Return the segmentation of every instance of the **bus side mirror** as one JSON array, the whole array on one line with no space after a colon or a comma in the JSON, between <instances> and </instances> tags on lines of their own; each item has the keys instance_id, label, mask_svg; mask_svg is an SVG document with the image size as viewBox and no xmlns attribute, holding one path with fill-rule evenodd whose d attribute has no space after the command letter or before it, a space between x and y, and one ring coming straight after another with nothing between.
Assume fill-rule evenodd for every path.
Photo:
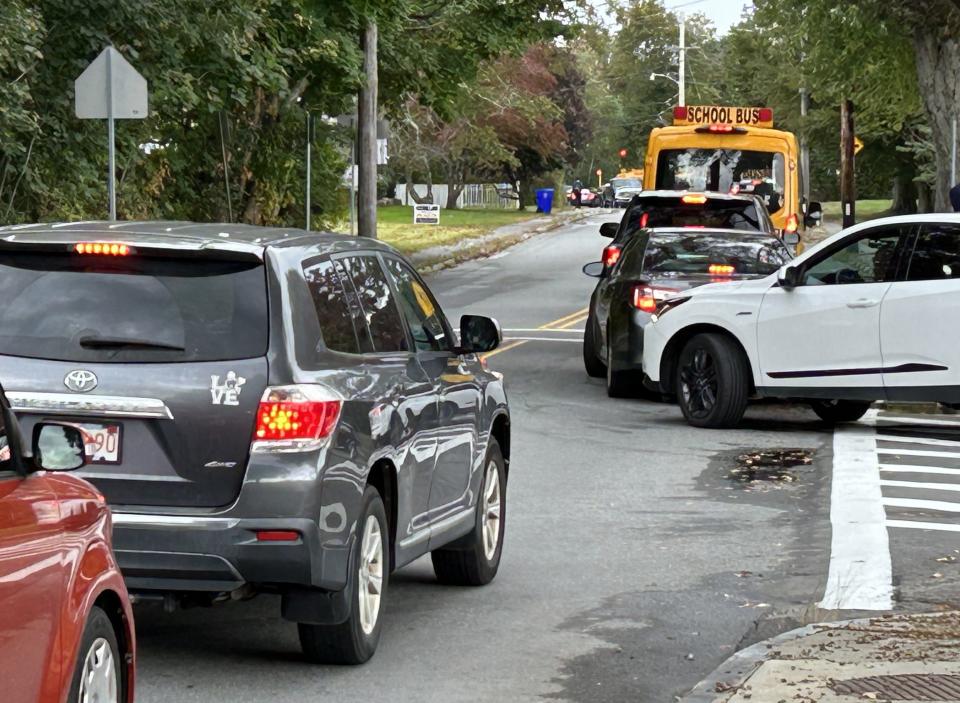
<instances>
[{"instance_id":1,"label":"bus side mirror","mask_svg":"<svg viewBox=\"0 0 960 703\"><path fill-rule=\"evenodd\" d=\"M810 202L807 207L807 210L805 214L805 226L812 227L819 225L823 217L822 206L820 202Z\"/></svg>"}]
</instances>

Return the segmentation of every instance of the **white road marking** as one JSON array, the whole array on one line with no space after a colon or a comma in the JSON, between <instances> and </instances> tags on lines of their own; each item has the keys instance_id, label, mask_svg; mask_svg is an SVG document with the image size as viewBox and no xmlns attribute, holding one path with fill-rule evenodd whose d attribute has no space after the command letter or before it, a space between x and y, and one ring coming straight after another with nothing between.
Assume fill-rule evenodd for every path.
<instances>
[{"instance_id":1,"label":"white road marking","mask_svg":"<svg viewBox=\"0 0 960 703\"><path fill-rule=\"evenodd\" d=\"M960 426L960 418L957 420L950 420L928 417L914 417L890 415L884 415L876 418L876 422L886 421L904 424L937 426L941 425L948 426Z\"/></svg>"},{"instance_id":2,"label":"white road marking","mask_svg":"<svg viewBox=\"0 0 960 703\"><path fill-rule=\"evenodd\" d=\"M834 433L834 461L831 500L831 518L832 530L831 555L826 588L820 607L830 609L889 610L893 604L892 570L885 512L882 502L874 428L868 426L838 427ZM873 411L870 420L877 414Z\"/></svg>"},{"instance_id":3,"label":"white road marking","mask_svg":"<svg viewBox=\"0 0 960 703\"><path fill-rule=\"evenodd\" d=\"M960 484L946 483L916 482L911 481L889 480L880 480L881 487L892 487L931 490L960 491Z\"/></svg>"},{"instance_id":4,"label":"white road marking","mask_svg":"<svg viewBox=\"0 0 960 703\"><path fill-rule=\"evenodd\" d=\"M545 328L542 327L538 328L506 328L502 330L505 333L523 333L536 332L540 333L543 332L574 333L583 333L583 329L571 328L561 329Z\"/></svg>"},{"instance_id":5,"label":"white road marking","mask_svg":"<svg viewBox=\"0 0 960 703\"><path fill-rule=\"evenodd\" d=\"M557 337L539 337L511 336L509 337L504 337L504 341L520 340L529 341L565 342L582 344L582 339L576 339Z\"/></svg>"},{"instance_id":6,"label":"white road marking","mask_svg":"<svg viewBox=\"0 0 960 703\"><path fill-rule=\"evenodd\" d=\"M876 453L881 454L888 455L930 457L936 457L949 459L960 458L960 452L954 452L930 450L900 449L898 448L878 447Z\"/></svg>"},{"instance_id":7,"label":"white road marking","mask_svg":"<svg viewBox=\"0 0 960 703\"><path fill-rule=\"evenodd\" d=\"M893 507L910 508L932 510L947 512L960 512L960 503L954 502L916 499L902 498L883 498L882 501L885 506Z\"/></svg>"},{"instance_id":8,"label":"white road marking","mask_svg":"<svg viewBox=\"0 0 960 703\"><path fill-rule=\"evenodd\" d=\"M926 445L952 447L960 448L960 440L948 440L933 438L884 435L878 435L876 440L886 442L920 444Z\"/></svg>"},{"instance_id":9,"label":"white road marking","mask_svg":"<svg viewBox=\"0 0 960 703\"><path fill-rule=\"evenodd\" d=\"M909 465L883 464L879 467L881 472L888 471L888 472L911 473L922 473L946 475L960 475L960 468L951 468L917 465Z\"/></svg>"},{"instance_id":10,"label":"white road marking","mask_svg":"<svg viewBox=\"0 0 960 703\"><path fill-rule=\"evenodd\" d=\"M931 530L955 532L960 532L960 525L956 524L927 522L920 522L900 520L887 520L886 524L888 527Z\"/></svg>"}]
</instances>

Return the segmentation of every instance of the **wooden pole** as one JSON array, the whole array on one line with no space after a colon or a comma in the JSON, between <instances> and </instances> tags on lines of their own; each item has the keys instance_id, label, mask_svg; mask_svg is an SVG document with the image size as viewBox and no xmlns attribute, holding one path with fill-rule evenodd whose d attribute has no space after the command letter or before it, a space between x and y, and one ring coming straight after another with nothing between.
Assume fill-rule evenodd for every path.
<instances>
[{"instance_id":1,"label":"wooden pole","mask_svg":"<svg viewBox=\"0 0 960 703\"><path fill-rule=\"evenodd\" d=\"M844 100L841 105L841 162L840 185L842 216L842 227L846 228L855 224L855 214L856 192L855 184L854 121L854 107L852 101Z\"/></svg>"},{"instance_id":2,"label":"wooden pole","mask_svg":"<svg viewBox=\"0 0 960 703\"><path fill-rule=\"evenodd\" d=\"M373 238L377 238L376 202L377 196L377 103L378 85L377 54L378 31L376 23L370 21L365 28L362 39L365 81L360 91L358 106L358 178L359 182L358 225L358 235Z\"/></svg>"}]
</instances>

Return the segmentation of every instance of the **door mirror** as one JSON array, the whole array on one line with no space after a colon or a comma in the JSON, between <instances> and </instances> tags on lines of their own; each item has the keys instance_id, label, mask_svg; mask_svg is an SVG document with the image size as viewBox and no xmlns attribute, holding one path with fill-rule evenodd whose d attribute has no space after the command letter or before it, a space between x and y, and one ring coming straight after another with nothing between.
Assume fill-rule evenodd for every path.
<instances>
[{"instance_id":1,"label":"door mirror","mask_svg":"<svg viewBox=\"0 0 960 703\"><path fill-rule=\"evenodd\" d=\"M807 210L805 216L805 226L810 227L817 226L821 221L823 216L822 205L818 202L810 202L807 207Z\"/></svg>"},{"instance_id":2,"label":"door mirror","mask_svg":"<svg viewBox=\"0 0 960 703\"><path fill-rule=\"evenodd\" d=\"M801 285L802 281L802 273L799 267L788 265L781 268L778 273L778 282L781 287L788 290Z\"/></svg>"},{"instance_id":3,"label":"door mirror","mask_svg":"<svg viewBox=\"0 0 960 703\"><path fill-rule=\"evenodd\" d=\"M39 423L34 427L32 449L34 463L37 468L50 471L68 471L80 468L86 464L85 446L83 434L76 426L57 423Z\"/></svg>"},{"instance_id":4,"label":"door mirror","mask_svg":"<svg viewBox=\"0 0 960 703\"><path fill-rule=\"evenodd\" d=\"M494 319L485 316L469 315L462 315L460 323L460 346L458 351L464 354L489 352L497 348L502 343L502 333L499 323Z\"/></svg>"},{"instance_id":5,"label":"door mirror","mask_svg":"<svg viewBox=\"0 0 960 703\"><path fill-rule=\"evenodd\" d=\"M582 271L585 275L592 277L599 278L603 276L604 267L602 262L598 261L589 263L583 266Z\"/></svg>"},{"instance_id":6,"label":"door mirror","mask_svg":"<svg viewBox=\"0 0 960 703\"><path fill-rule=\"evenodd\" d=\"M606 222L601 225L599 229L600 235L606 237L611 238L615 237L618 231L619 227L619 223L613 222Z\"/></svg>"},{"instance_id":7,"label":"door mirror","mask_svg":"<svg viewBox=\"0 0 960 703\"><path fill-rule=\"evenodd\" d=\"M800 236L798 232L785 232L783 235L782 240L784 244L790 247L795 247L799 244L800 240Z\"/></svg>"}]
</instances>

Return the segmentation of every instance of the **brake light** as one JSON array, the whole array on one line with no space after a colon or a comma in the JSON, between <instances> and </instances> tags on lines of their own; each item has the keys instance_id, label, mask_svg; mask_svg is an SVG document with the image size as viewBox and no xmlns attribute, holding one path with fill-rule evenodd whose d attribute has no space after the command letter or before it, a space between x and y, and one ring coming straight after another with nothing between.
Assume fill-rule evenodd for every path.
<instances>
[{"instance_id":1,"label":"brake light","mask_svg":"<svg viewBox=\"0 0 960 703\"><path fill-rule=\"evenodd\" d=\"M649 286L637 286L633 288L632 299L632 303L633 307L644 312L651 313L655 312L659 303L664 300L671 297L680 291L672 289Z\"/></svg>"},{"instance_id":2,"label":"brake light","mask_svg":"<svg viewBox=\"0 0 960 703\"><path fill-rule=\"evenodd\" d=\"M681 201L685 204L705 204L707 201L707 196L700 194L689 194L682 196Z\"/></svg>"},{"instance_id":3,"label":"brake light","mask_svg":"<svg viewBox=\"0 0 960 703\"><path fill-rule=\"evenodd\" d=\"M727 264L710 264L708 267L708 273L712 275L724 276L735 274L735 266Z\"/></svg>"},{"instance_id":4,"label":"brake light","mask_svg":"<svg viewBox=\"0 0 960 703\"><path fill-rule=\"evenodd\" d=\"M314 385L297 385L267 388L259 404L251 451L258 452L281 451L305 451L323 446L332 434L339 418L343 400L325 387Z\"/></svg>"},{"instance_id":5,"label":"brake light","mask_svg":"<svg viewBox=\"0 0 960 703\"><path fill-rule=\"evenodd\" d=\"M785 232L790 233L797 233L799 226L799 219L797 214L793 213L794 214L790 214L786 221Z\"/></svg>"},{"instance_id":6,"label":"brake light","mask_svg":"<svg viewBox=\"0 0 960 703\"><path fill-rule=\"evenodd\" d=\"M79 254L84 255L119 256L126 256L131 253L131 248L125 244L113 242L80 242L75 244L74 251Z\"/></svg>"},{"instance_id":7,"label":"brake light","mask_svg":"<svg viewBox=\"0 0 960 703\"><path fill-rule=\"evenodd\" d=\"M605 268L609 268L616 264L620 257L621 253L621 248L617 245L609 245L603 249L602 261Z\"/></svg>"},{"instance_id":8,"label":"brake light","mask_svg":"<svg viewBox=\"0 0 960 703\"><path fill-rule=\"evenodd\" d=\"M640 229L646 228L649 220L649 213L643 212L640 221Z\"/></svg>"},{"instance_id":9,"label":"brake light","mask_svg":"<svg viewBox=\"0 0 960 703\"><path fill-rule=\"evenodd\" d=\"M759 113L759 121L764 122L773 122L773 112L771 108L760 108Z\"/></svg>"},{"instance_id":10,"label":"brake light","mask_svg":"<svg viewBox=\"0 0 960 703\"><path fill-rule=\"evenodd\" d=\"M680 120L684 121L687 120L687 116L688 114L686 106L676 106L673 110L673 115L675 120Z\"/></svg>"},{"instance_id":11,"label":"brake light","mask_svg":"<svg viewBox=\"0 0 960 703\"><path fill-rule=\"evenodd\" d=\"M302 536L299 532L292 530L256 530L255 533L257 541L264 542L298 541Z\"/></svg>"},{"instance_id":12,"label":"brake light","mask_svg":"<svg viewBox=\"0 0 960 703\"><path fill-rule=\"evenodd\" d=\"M734 129L733 125L727 124L712 124L708 126L709 132L714 133L732 133Z\"/></svg>"}]
</instances>

